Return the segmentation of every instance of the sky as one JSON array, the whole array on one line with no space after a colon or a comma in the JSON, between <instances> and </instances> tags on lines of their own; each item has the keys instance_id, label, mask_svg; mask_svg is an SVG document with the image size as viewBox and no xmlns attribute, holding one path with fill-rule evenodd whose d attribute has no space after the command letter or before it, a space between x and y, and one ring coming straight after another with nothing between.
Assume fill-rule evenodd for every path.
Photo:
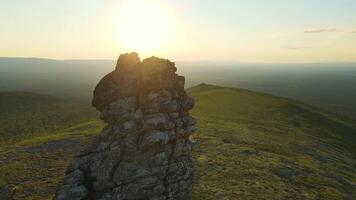
<instances>
[{"instance_id":1,"label":"sky","mask_svg":"<svg viewBox=\"0 0 356 200\"><path fill-rule=\"evenodd\" d=\"M154 55L174 60L195 61L211 60L218 61L275 63L343 62L356 61L356 0L202 0L90 0L0 0L0 57L36 57L60 59L115 59L121 53L136 51L143 57Z\"/></svg>"}]
</instances>

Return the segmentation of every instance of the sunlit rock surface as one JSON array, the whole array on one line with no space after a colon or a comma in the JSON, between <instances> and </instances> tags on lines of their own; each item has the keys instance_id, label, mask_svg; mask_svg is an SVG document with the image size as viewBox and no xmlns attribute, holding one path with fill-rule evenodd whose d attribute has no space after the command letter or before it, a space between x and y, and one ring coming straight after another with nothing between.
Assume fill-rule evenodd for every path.
<instances>
[{"instance_id":1,"label":"sunlit rock surface","mask_svg":"<svg viewBox=\"0 0 356 200\"><path fill-rule=\"evenodd\" d=\"M138 53L120 54L115 70L104 77L96 86L92 103L101 113L100 118L109 124L103 130L98 141L91 147L77 155L68 168L63 184L58 188L54 200L80 200L84 199L97 200L131 200L135 199L146 200L161 200L165 199L186 200L191 198L192 183L194 168L194 162L191 155L193 144L190 136L196 128L196 122L187 111L193 108L194 102L184 91L185 78L176 74L176 68L174 63L168 60L155 57L146 58L141 62Z\"/></svg>"}]
</instances>

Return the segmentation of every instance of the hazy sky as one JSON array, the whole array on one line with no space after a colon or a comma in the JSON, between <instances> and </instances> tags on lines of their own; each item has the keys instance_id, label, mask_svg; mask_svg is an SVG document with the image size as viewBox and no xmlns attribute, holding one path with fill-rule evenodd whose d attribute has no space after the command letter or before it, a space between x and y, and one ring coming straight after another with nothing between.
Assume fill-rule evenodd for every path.
<instances>
[{"instance_id":1,"label":"hazy sky","mask_svg":"<svg viewBox=\"0 0 356 200\"><path fill-rule=\"evenodd\" d=\"M356 61L356 0L199 0L178 0L174 1L150 0L123 1L119 0L0 0L0 56L43 57L65 59L77 59L116 58L118 54L136 49L142 56L156 55L174 60L215 60L253 62L315 62Z\"/></svg>"}]
</instances>

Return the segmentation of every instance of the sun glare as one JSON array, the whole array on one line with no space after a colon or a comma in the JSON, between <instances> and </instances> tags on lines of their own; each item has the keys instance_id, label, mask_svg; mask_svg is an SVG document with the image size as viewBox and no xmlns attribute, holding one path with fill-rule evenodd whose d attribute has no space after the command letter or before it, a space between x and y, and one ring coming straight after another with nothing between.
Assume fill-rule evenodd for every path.
<instances>
[{"instance_id":1,"label":"sun glare","mask_svg":"<svg viewBox=\"0 0 356 200\"><path fill-rule=\"evenodd\" d=\"M174 27L174 21L170 12L163 5L159 3L161 1L145 0L127 0L120 5L117 28L118 33L117 33L120 44L125 46L129 50L143 52L150 52L164 49L172 40L174 33L173 29Z\"/></svg>"}]
</instances>

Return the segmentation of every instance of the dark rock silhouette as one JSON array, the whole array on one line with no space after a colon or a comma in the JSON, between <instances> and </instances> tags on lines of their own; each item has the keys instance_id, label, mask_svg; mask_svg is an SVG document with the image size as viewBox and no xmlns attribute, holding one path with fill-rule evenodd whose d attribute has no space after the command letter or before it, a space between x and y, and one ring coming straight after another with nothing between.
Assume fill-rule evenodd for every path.
<instances>
[{"instance_id":1,"label":"dark rock silhouette","mask_svg":"<svg viewBox=\"0 0 356 200\"><path fill-rule=\"evenodd\" d=\"M77 155L68 168L63 183L58 189L54 198L56 200L132 200L136 199L145 200L161 200L165 199L184 200L190 199L191 195L194 164L191 154L193 142L190 136L196 128L196 122L187 111L193 108L194 102L184 91L185 78L177 75L175 64L169 60L153 57L145 59L141 62L137 53L121 54L115 70L104 77L96 86L92 103L101 113L100 118L109 124L103 130L97 142L91 147Z\"/></svg>"}]
</instances>

